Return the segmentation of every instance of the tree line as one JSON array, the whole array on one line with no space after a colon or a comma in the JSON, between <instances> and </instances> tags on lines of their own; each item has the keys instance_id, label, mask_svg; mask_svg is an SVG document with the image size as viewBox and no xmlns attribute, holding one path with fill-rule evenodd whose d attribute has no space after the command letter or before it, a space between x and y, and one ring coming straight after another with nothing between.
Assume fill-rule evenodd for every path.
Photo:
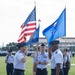
<instances>
[{"instance_id":1,"label":"tree line","mask_svg":"<svg viewBox=\"0 0 75 75\"><path fill-rule=\"evenodd\" d=\"M17 51L18 49L16 45L18 44L14 42L10 42L12 43L6 44L7 45L1 48L0 48L2 51L5 50L3 51L7 50L12 49L10 50Z\"/></svg>"},{"instance_id":2,"label":"tree line","mask_svg":"<svg viewBox=\"0 0 75 75\"><path fill-rule=\"evenodd\" d=\"M18 49L16 45L18 44L15 42L11 42L7 44L5 44L7 45L1 48L0 49L0 50L5 51L9 50L10 49L13 51L17 51ZM31 44L32 45L26 46L30 49L36 50L36 47Z\"/></svg>"}]
</instances>

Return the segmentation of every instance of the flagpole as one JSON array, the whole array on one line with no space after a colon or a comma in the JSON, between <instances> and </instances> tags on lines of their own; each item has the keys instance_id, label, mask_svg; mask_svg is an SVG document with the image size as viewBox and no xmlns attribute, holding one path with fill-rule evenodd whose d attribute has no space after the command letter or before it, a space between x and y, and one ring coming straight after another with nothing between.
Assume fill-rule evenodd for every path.
<instances>
[{"instance_id":1,"label":"flagpole","mask_svg":"<svg viewBox=\"0 0 75 75\"><path fill-rule=\"evenodd\" d=\"M36 53L38 53L38 41L36 44ZM34 2L34 7L36 7L36 2ZM38 20L39 23L41 21ZM41 23L37 24L39 25Z\"/></svg>"},{"instance_id":2,"label":"flagpole","mask_svg":"<svg viewBox=\"0 0 75 75\"><path fill-rule=\"evenodd\" d=\"M66 50L66 35L65 38L65 45L64 49Z\"/></svg>"},{"instance_id":3,"label":"flagpole","mask_svg":"<svg viewBox=\"0 0 75 75\"><path fill-rule=\"evenodd\" d=\"M38 45L39 43L37 41L36 46L36 53L38 53ZM40 26L40 24L41 20L39 18L38 22L38 26Z\"/></svg>"},{"instance_id":4,"label":"flagpole","mask_svg":"<svg viewBox=\"0 0 75 75\"><path fill-rule=\"evenodd\" d=\"M38 46L39 42L37 42L36 45L36 60L38 63ZM38 26L40 26L40 24L41 20L39 18L38 22ZM35 71L37 69L36 65L37 66L35 63L34 66L33 64ZM39 38L38 37L38 39L39 39Z\"/></svg>"},{"instance_id":5,"label":"flagpole","mask_svg":"<svg viewBox=\"0 0 75 75\"><path fill-rule=\"evenodd\" d=\"M34 2L34 8L36 6L36 2Z\"/></svg>"},{"instance_id":6,"label":"flagpole","mask_svg":"<svg viewBox=\"0 0 75 75\"><path fill-rule=\"evenodd\" d=\"M38 45L39 43L37 41L36 46L36 62L38 62ZM37 66L34 62L33 64L33 75L35 75L36 74ZM41 20L39 18L38 22L38 26L40 26L40 24ZM38 39L39 39L39 38L38 37Z\"/></svg>"},{"instance_id":7,"label":"flagpole","mask_svg":"<svg viewBox=\"0 0 75 75\"><path fill-rule=\"evenodd\" d=\"M65 37L65 51L66 49L66 35ZM65 24L66 26L66 22L65 20ZM65 13L66 15L66 10ZM66 16L65 19L66 21ZM66 9L66 6L65 7Z\"/></svg>"}]
</instances>

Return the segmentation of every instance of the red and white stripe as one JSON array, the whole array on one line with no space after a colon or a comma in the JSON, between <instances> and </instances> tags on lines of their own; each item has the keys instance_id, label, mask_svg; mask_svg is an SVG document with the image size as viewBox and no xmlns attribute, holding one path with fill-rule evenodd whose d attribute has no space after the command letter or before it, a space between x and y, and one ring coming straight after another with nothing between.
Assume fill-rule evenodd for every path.
<instances>
[{"instance_id":1,"label":"red and white stripe","mask_svg":"<svg viewBox=\"0 0 75 75\"><path fill-rule=\"evenodd\" d=\"M33 22L28 22L28 23L25 27L23 23L21 26L22 30L21 28L21 33L18 39L18 42L26 42L26 40L27 36L31 36L31 35L36 29L36 21L31 21Z\"/></svg>"}]
</instances>

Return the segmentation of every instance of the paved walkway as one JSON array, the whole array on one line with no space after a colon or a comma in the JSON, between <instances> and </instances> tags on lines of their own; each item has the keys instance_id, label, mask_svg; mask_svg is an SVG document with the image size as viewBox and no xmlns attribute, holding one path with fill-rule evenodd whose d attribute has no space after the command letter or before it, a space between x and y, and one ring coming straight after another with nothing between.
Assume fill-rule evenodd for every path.
<instances>
[{"instance_id":1,"label":"paved walkway","mask_svg":"<svg viewBox=\"0 0 75 75\"><path fill-rule=\"evenodd\" d=\"M75 66L75 64L71 64L71 66ZM49 63L48 65L50 65Z\"/></svg>"},{"instance_id":2,"label":"paved walkway","mask_svg":"<svg viewBox=\"0 0 75 75\"><path fill-rule=\"evenodd\" d=\"M71 64L71 66L75 66L75 64Z\"/></svg>"}]
</instances>

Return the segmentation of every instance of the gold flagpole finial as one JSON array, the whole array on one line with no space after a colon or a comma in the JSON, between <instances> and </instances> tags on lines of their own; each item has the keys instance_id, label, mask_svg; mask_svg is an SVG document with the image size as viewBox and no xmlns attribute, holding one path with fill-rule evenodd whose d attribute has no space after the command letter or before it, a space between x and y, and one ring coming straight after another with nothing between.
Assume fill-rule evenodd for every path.
<instances>
[{"instance_id":1,"label":"gold flagpole finial","mask_svg":"<svg viewBox=\"0 0 75 75\"><path fill-rule=\"evenodd\" d=\"M39 22L41 22L40 18L38 21Z\"/></svg>"},{"instance_id":2,"label":"gold flagpole finial","mask_svg":"<svg viewBox=\"0 0 75 75\"><path fill-rule=\"evenodd\" d=\"M39 18L38 22L38 26L40 26L40 24L41 20Z\"/></svg>"},{"instance_id":3,"label":"gold flagpole finial","mask_svg":"<svg viewBox=\"0 0 75 75\"><path fill-rule=\"evenodd\" d=\"M34 8L36 6L36 2L34 2Z\"/></svg>"}]
</instances>

